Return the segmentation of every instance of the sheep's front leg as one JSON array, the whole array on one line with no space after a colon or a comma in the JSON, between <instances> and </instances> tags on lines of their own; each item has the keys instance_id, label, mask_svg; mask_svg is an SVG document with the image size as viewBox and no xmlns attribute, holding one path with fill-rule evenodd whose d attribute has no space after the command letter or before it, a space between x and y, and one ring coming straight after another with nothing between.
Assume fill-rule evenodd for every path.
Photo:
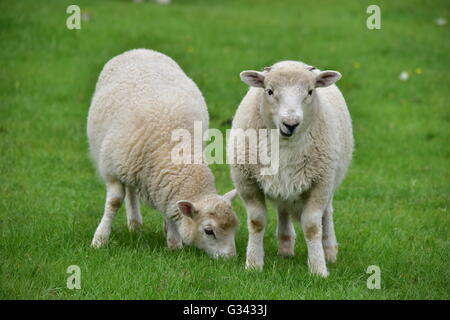
<instances>
[{"instance_id":1,"label":"sheep's front leg","mask_svg":"<svg viewBox=\"0 0 450 320\"><path fill-rule=\"evenodd\" d=\"M332 263L336 262L337 257L338 247L334 229L333 216L333 209L331 200L325 211L322 220L323 225L323 229L322 242L324 250L326 260Z\"/></svg>"},{"instance_id":2,"label":"sheep's front leg","mask_svg":"<svg viewBox=\"0 0 450 320\"><path fill-rule=\"evenodd\" d=\"M310 193L301 216L301 225L307 245L308 253L308 263L310 270L313 274L317 274L326 277L329 275L326 265L323 246L322 243L322 218L326 207L328 203L329 193L328 188L318 185Z\"/></svg>"},{"instance_id":3,"label":"sheep's front leg","mask_svg":"<svg viewBox=\"0 0 450 320\"><path fill-rule=\"evenodd\" d=\"M247 250L246 265L246 269L253 269L261 271L263 269L264 261L264 254L263 241L267 220L267 212L265 202L254 198L252 199L244 200L247 213L247 220L249 235Z\"/></svg>"},{"instance_id":4,"label":"sheep's front leg","mask_svg":"<svg viewBox=\"0 0 450 320\"><path fill-rule=\"evenodd\" d=\"M107 244L113 220L123 201L125 196L125 192L124 187L119 181L115 180L111 180L106 182L107 193L105 205L104 214L102 218L100 223L97 228L92 241L92 247L98 248L106 244Z\"/></svg>"},{"instance_id":5,"label":"sheep's front leg","mask_svg":"<svg viewBox=\"0 0 450 320\"><path fill-rule=\"evenodd\" d=\"M264 261L264 254L263 241L267 220L267 211L265 203L265 196L255 181L247 176L248 173L244 167L236 166L231 166L231 174L233 181L246 209L247 215L248 236L249 234L246 256L246 269L253 269L261 271L263 269Z\"/></svg>"},{"instance_id":6,"label":"sheep's front leg","mask_svg":"<svg viewBox=\"0 0 450 320\"><path fill-rule=\"evenodd\" d=\"M164 230L166 237L167 245L169 249L181 249L183 246L180 234L177 226L176 223L169 218L165 218L164 223Z\"/></svg>"},{"instance_id":7,"label":"sheep's front leg","mask_svg":"<svg viewBox=\"0 0 450 320\"><path fill-rule=\"evenodd\" d=\"M127 219L128 228L130 232L135 231L142 227L142 217L140 211L139 199L139 195L135 187L127 186L126 189L126 195L125 199Z\"/></svg>"},{"instance_id":8,"label":"sheep's front leg","mask_svg":"<svg viewBox=\"0 0 450 320\"><path fill-rule=\"evenodd\" d=\"M278 224L277 228L278 248L278 255L283 256L294 256L295 241L296 235L291 216L287 210L279 205L278 210Z\"/></svg>"}]
</instances>

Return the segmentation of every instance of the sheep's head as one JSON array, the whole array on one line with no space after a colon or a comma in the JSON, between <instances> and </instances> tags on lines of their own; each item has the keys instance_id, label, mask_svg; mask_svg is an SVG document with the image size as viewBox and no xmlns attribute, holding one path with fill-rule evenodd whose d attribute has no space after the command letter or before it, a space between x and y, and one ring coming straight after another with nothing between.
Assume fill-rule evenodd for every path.
<instances>
[{"instance_id":1,"label":"sheep's head","mask_svg":"<svg viewBox=\"0 0 450 320\"><path fill-rule=\"evenodd\" d=\"M320 71L313 67L300 62L292 61L283 61L275 64L271 67L265 68L263 72L253 71L243 71L240 75L241 80L250 86L264 89L263 102L262 101L263 117L270 126L279 130L280 135L284 138L288 138L292 136L297 132L301 132L302 124L306 123L316 96L316 88L329 86L333 84L341 78L341 74L336 71Z\"/></svg>"},{"instance_id":2,"label":"sheep's head","mask_svg":"<svg viewBox=\"0 0 450 320\"><path fill-rule=\"evenodd\" d=\"M222 196L213 194L205 196L194 202L183 200L177 202L178 208L184 217L181 226L181 235L185 243L196 247L205 251L211 256L215 258L220 257L230 258L236 255L235 240L235 234L237 227L237 218L231 206L231 201L238 195L235 189Z\"/></svg>"}]
</instances>

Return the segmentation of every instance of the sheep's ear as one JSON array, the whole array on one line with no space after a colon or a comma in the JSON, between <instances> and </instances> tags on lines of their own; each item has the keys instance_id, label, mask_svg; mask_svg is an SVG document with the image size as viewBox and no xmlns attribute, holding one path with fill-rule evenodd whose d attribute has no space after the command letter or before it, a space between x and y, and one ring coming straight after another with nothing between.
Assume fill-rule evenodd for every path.
<instances>
[{"instance_id":1,"label":"sheep's ear","mask_svg":"<svg viewBox=\"0 0 450 320\"><path fill-rule=\"evenodd\" d=\"M234 200L234 199L237 195L237 190L235 189L232 190L223 195L223 199L224 198L229 201L230 201L230 202Z\"/></svg>"},{"instance_id":2,"label":"sheep's ear","mask_svg":"<svg viewBox=\"0 0 450 320\"><path fill-rule=\"evenodd\" d=\"M194 206L190 201L185 200L181 200L177 202L177 205L180 212L185 216L192 218L195 216L196 212L196 210Z\"/></svg>"},{"instance_id":3,"label":"sheep's ear","mask_svg":"<svg viewBox=\"0 0 450 320\"><path fill-rule=\"evenodd\" d=\"M255 87L264 87L264 75L262 72L254 71L244 71L240 73L240 78L242 81L250 86Z\"/></svg>"},{"instance_id":4,"label":"sheep's ear","mask_svg":"<svg viewBox=\"0 0 450 320\"><path fill-rule=\"evenodd\" d=\"M341 77L340 73L336 71L331 71L327 70L327 71L320 72L316 77L316 87L327 87L333 84L338 81Z\"/></svg>"}]
</instances>

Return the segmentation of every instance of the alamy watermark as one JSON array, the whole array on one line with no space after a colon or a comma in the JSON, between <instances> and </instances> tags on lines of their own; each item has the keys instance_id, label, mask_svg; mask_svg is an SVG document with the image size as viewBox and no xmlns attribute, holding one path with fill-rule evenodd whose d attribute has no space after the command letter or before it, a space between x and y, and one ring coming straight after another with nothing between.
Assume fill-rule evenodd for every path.
<instances>
[{"instance_id":1,"label":"alamy watermark","mask_svg":"<svg viewBox=\"0 0 450 320\"><path fill-rule=\"evenodd\" d=\"M69 16L66 21L66 26L69 30L80 29L81 29L81 10L79 6L77 5L71 5L67 7L66 12Z\"/></svg>"},{"instance_id":2,"label":"alamy watermark","mask_svg":"<svg viewBox=\"0 0 450 320\"><path fill-rule=\"evenodd\" d=\"M375 289L381 289L381 270L379 266L375 265L371 265L367 268L366 273L368 274L372 274L368 277L367 282L367 288L372 290Z\"/></svg>"},{"instance_id":3,"label":"alamy watermark","mask_svg":"<svg viewBox=\"0 0 450 320\"><path fill-rule=\"evenodd\" d=\"M377 5L369 5L367 8L366 12L371 15L367 18L366 23L366 25L369 30L380 29L381 29L381 10L379 6Z\"/></svg>"},{"instance_id":4,"label":"alamy watermark","mask_svg":"<svg viewBox=\"0 0 450 320\"><path fill-rule=\"evenodd\" d=\"M260 173L263 175L274 175L278 173L279 165L279 134L277 129L232 129L226 130L226 135L225 140L221 131L217 129L204 129L202 121L194 121L193 133L186 129L177 129L172 131L171 138L171 143L176 143L172 149L171 154L171 161L175 164L199 164L203 163L210 164L258 164L261 168ZM229 148L226 157L224 154L224 141ZM203 149L204 142L210 141L208 145Z\"/></svg>"},{"instance_id":5,"label":"alamy watermark","mask_svg":"<svg viewBox=\"0 0 450 320\"><path fill-rule=\"evenodd\" d=\"M67 278L67 288L72 290L75 289L81 289L81 270L79 266L77 265L70 265L65 272L71 275Z\"/></svg>"}]
</instances>

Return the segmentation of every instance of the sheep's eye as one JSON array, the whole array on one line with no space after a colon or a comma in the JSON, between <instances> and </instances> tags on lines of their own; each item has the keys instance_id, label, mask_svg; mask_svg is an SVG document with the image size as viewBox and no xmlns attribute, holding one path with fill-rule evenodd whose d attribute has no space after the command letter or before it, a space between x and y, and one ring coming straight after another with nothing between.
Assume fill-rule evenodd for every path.
<instances>
[{"instance_id":1,"label":"sheep's eye","mask_svg":"<svg viewBox=\"0 0 450 320\"><path fill-rule=\"evenodd\" d=\"M268 95L273 95L273 90L270 89L266 89L268 90L266 91Z\"/></svg>"},{"instance_id":2,"label":"sheep's eye","mask_svg":"<svg viewBox=\"0 0 450 320\"><path fill-rule=\"evenodd\" d=\"M211 229L204 229L205 234L210 235L215 237L214 231Z\"/></svg>"},{"instance_id":3,"label":"sheep's eye","mask_svg":"<svg viewBox=\"0 0 450 320\"><path fill-rule=\"evenodd\" d=\"M308 91L308 95L311 95L313 91L312 89Z\"/></svg>"}]
</instances>

